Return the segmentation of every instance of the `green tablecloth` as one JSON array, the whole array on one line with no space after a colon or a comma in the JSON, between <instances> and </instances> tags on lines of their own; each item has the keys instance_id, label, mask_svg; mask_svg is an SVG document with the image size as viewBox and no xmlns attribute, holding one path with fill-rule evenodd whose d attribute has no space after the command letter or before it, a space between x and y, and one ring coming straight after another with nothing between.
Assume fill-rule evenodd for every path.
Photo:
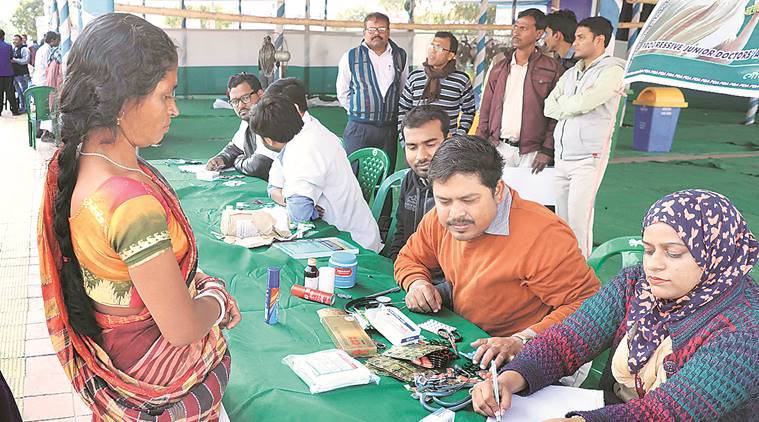
<instances>
[{"instance_id":1,"label":"green tablecloth","mask_svg":"<svg viewBox=\"0 0 759 422\"><path fill-rule=\"evenodd\" d=\"M326 306L291 296L289 290L293 283L302 283L305 260L294 260L276 248L262 247L251 250L223 243L211 234L212 230L218 232L221 213L226 205L234 205L238 202L270 201L266 194L266 182L246 176L244 185L236 187L223 186L224 180L209 182L197 181L192 174L178 172L177 167L158 160L153 162L175 189L196 236L199 250L199 265L202 270L226 280L230 291L238 301L243 317L242 322L227 334L232 361L231 379L223 400L224 406L232 421L277 420L347 421L352 420L419 420L428 414L396 380L383 376L379 385L356 386L314 395L310 394L306 385L280 360L286 355L308 353L335 347L319 322L315 311ZM359 266L357 287L339 291L359 297L395 286L391 260L362 249L358 257ZM267 270L269 266L281 266L281 290L279 324L271 326L264 323L263 312ZM470 350L468 343L487 334L451 311L442 310L435 318L458 328L465 340L459 344L462 350ZM350 240L349 235L323 223L318 223L316 229L309 237L336 236ZM470 409L457 412L457 421L484 419ZM405 311L415 322L422 322L431 317ZM391 295L394 301L402 301L403 293ZM338 299L335 306L342 308L346 300ZM327 258L319 260L320 267L326 265Z\"/></svg>"}]
</instances>

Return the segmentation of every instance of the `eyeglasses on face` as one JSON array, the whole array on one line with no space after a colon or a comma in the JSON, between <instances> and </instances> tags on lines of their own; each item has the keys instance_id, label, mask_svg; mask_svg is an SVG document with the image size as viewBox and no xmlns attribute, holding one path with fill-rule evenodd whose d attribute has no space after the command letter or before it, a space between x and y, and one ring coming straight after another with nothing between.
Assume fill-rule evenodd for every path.
<instances>
[{"instance_id":1,"label":"eyeglasses on face","mask_svg":"<svg viewBox=\"0 0 759 422\"><path fill-rule=\"evenodd\" d=\"M434 44L430 44L428 47L429 50L433 50L437 53L443 52L441 51L451 52L451 50L449 49L447 49L439 45Z\"/></svg>"},{"instance_id":2,"label":"eyeglasses on face","mask_svg":"<svg viewBox=\"0 0 759 422\"><path fill-rule=\"evenodd\" d=\"M253 91L249 93L242 96L238 98L234 98L230 99L230 104L234 107L238 107L241 103L244 104L248 104L252 101L252 97L255 93L255 91Z\"/></svg>"},{"instance_id":3,"label":"eyeglasses on face","mask_svg":"<svg viewBox=\"0 0 759 422\"><path fill-rule=\"evenodd\" d=\"M365 28L365 31L371 34L378 33L384 34L385 33L389 30L388 29L387 27L369 27Z\"/></svg>"}]
</instances>

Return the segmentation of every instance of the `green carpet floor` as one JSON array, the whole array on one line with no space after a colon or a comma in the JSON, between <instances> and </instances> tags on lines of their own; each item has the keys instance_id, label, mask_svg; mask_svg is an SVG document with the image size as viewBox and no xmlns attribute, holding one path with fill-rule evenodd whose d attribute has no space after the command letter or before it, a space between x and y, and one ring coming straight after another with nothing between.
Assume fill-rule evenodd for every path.
<instances>
[{"instance_id":1,"label":"green carpet floor","mask_svg":"<svg viewBox=\"0 0 759 422\"><path fill-rule=\"evenodd\" d=\"M172 121L171 129L159 146L141 150L140 155L146 159L183 158L206 159L214 155L228 143L240 124L240 120L231 109L211 109L212 99L202 100L177 100L180 115ZM341 136L347 120L345 112L335 107L313 107L309 111L332 131Z\"/></svg>"},{"instance_id":2,"label":"green carpet floor","mask_svg":"<svg viewBox=\"0 0 759 422\"><path fill-rule=\"evenodd\" d=\"M696 159L685 161L622 163L611 163L608 167L597 197L594 231L594 244L599 244L614 237L639 234L642 217L649 205L665 194L684 188L707 188L724 194L736 203L755 233L759 231L759 157ZM733 154L759 151L759 125L747 127L739 124L743 116L741 110L728 99L715 97L715 109L709 108L709 101L697 98L691 105L697 105L682 110L672 149L672 154ZM239 120L231 110L215 110L211 108L212 100L182 100L178 102L181 115L174 120L170 130L160 146L141 150L140 154L147 159L188 158L205 160L217 153L229 140L239 125ZM656 156L666 158L668 154L639 152L632 149L632 125L634 121L634 107L629 101L623 126L620 131L614 158ZM341 136L347 120L344 110L336 107L314 107L309 111L331 130ZM397 168L406 167L401 153ZM753 274L759 275L759 268Z\"/></svg>"},{"instance_id":3,"label":"green carpet floor","mask_svg":"<svg viewBox=\"0 0 759 422\"><path fill-rule=\"evenodd\" d=\"M703 188L722 193L732 200L744 216L753 232L759 234L759 156L740 158L718 158L679 160L662 162L612 163L607 167L604 179L599 190L595 208L594 245L616 237L628 235L639 235L641 220L650 205L662 196L677 190L689 188ZM708 102L702 97L690 102L700 107L682 109L672 148L672 153L650 153L632 150L633 136L634 106L628 102L623 126L620 130L614 158L643 157L656 156L665 159L673 154L739 154L759 151L759 125L749 126L740 125L744 113L724 96L716 96L714 104L718 109L707 108ZM602 272L604 278L612 277L613 268L619 268L618 261L611 261ZM752 273L755 279L759 279L759 266Z\"/></svg>"}]
</instances>

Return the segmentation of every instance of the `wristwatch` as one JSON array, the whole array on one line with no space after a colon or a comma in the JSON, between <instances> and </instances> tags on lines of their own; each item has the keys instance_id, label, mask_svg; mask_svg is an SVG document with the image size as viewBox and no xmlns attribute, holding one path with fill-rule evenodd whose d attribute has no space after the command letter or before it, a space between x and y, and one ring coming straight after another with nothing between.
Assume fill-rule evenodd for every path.
<instances>
[{"instance_id":1,"label":"wristwatch","mask_svg":"<svg viewBox=\"0 0 759 422\"><path fill-rule=\"evenodd\" d=\"M514 334L511 336L518 339L524 344L522 345L526 345L530 340L531 342L532 338L518 333Z\"/></svg>"}]
</instances>

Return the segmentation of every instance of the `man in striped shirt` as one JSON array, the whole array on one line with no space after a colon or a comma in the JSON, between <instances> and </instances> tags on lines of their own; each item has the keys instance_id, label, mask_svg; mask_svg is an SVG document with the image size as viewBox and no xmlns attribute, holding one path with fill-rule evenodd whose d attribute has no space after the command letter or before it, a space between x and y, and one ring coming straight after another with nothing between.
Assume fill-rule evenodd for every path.
<instances>
[{"instance_id":1,"label":"man in striped shirt","mask_svg":"<svg viewBox=\"0 0 759 422\"><path fill-rule=\"evenodd\" d=\"M475 100L469 76L465 73L456 69L455 57L458 47L458 41L452 33L442 31L436 33L427 50L427 59L423 64L423 68L415 70L410 73L401 95L399 106L398 121L399 129L406 113L413 107L425 104L432 104L442 107L450 118L451 134L466 134L472 125L475 112Z\"/></svg>"}]
</instances>

